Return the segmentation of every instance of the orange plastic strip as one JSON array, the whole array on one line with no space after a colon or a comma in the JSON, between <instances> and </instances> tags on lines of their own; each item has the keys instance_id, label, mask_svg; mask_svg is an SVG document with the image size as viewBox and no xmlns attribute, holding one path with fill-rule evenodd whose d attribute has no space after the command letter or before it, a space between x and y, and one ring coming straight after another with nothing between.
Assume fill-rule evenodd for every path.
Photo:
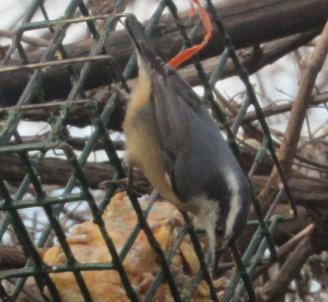
<instances>
[{"instance_id":1,"label":"orange plastic strip","mask_svg":"<svg viewBox=\"0 0 328 302\"><path fill-rule=\"evenodd\" d=\"M204 26L206 30L206 34L204 38L202 43L189 48L180 53L168 62L172 67L177 67L195 54L207 44L212 35L212 25L208 14L203 8L199 2L198 0L192 0L190 4L191 4L191 8L190 15L192 16L194 13L194 7L193 3L196 3L198 7L200 17L201 17Z\"/></svg>"},{"instance_id":2,"label":"orange plastic strip","mask_svg":"<svg viewBox=\"0 0 328 302\"><path fill-rule=\"evenodd\" d=\"M194 8L194 4L191 0L190 3L190 7L191 5L190 12L190 16L191 18L194 14L195 9Z\"/></svg>"}]
</instances>

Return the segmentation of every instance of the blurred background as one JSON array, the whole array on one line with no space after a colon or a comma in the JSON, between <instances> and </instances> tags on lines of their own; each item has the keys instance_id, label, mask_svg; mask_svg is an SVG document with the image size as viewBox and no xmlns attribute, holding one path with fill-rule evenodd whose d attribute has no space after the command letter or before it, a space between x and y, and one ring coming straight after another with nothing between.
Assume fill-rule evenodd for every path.
<instances>
[{"instance_id":1,"label":"blurred background","mask_svg":"<svg viewBox=\"0 0 328 302\"><path fill-rule=\"evenodd\" d=\"M237 54L250 73L250 80L267 121L276 150L280 147L288 127L292 106L299 94L302 74L317 43L322 25L306 24L295 29L281 26L279 18L269 26L280 30L280 36L268 33L268 37L259 37L260 42L244 47L246 43L233 26L234 15L247 10L247 0L241 1L213 1L220 15L220 4L223 9L223 22L227 29L231 28L232 41L242 40L236 47ZM292 165L292 172L288 174L290 189L299 210L299 218L279 225L274 235L276 247L286 247L288 252L279 259L281 263L270 266L256 281L257 287L262 289L270 279L279 276L279 270L290 254L296 249L292 242L309 233L309 227L319 215L326 217L328 190L328 143L327 86L328 66L326 61L317 78L305 116ZM328 301L327 284L327 252L318 249L318 253L311 253L303 262L289 286L283 301ZM215 100L225 114L230 127L247 98L245 85L233 69L229 58L225 71L212 90ZM61 150L55 148L46 152L43 169L39 174L44 189L48 196L59 196L65 192L65 186L72 172L66 160L67 155ZM250 171L258 151L262 148L263 134L253 106L249 106L236 136L245 170ZM22 22L32 2L28 0L0 1L0 59L4 59L9 49L14 31ZM41 142L49 136L53 128L48 116L59 113L29 112L26 107L26 113L17 125L17 132L25 145ZM111 164L104 148L98 146L88 155L86 167L90 174L92 194L98 203L102 200L106 191L102 185L113 172L109 172ZM92 35L85 22L71 24L65 32L63 43L69 58L87 56L93 44ZM76 111L76 121L69 121L65 126L66 141L73 147L76 156L80 156L83 148L95 130L95 126ZM21 44L31 61L39 61L45 49L51 44L52 34L50 28L26 30L20 39ZM85 222L92 217L87 201L83 200L65 205L58 219L66 235L71 235L73 225ZM40 206L19 210L33 242L37 241L49 220ZM25 174L21 167L21 163L14 158L7 158L3 160L0 172L11 195L15 196ZM30 21L44 22L46 13L48 20L56 20L64 16L70 1L66 0L48 1L44 2L44 12L39 8ZM143 0L131 0L126 3L125 12L134 13L141 22L151 18L161 1ZM266 185L273 167L272 159L268 153L251 177L256 193L260 193ZM211 44L199 55L207 75L214 71L222 52ZM85 2L90 14L94 16L113 13L115 1L107 0L90 0ZM181 74L189 81L200 96L204 96L204 88L189 60L180 69ZM92 89L85 89L85 98L101 102L111 94L106 84L92 84ZM108 132L121 159L124 157L124 136L118 126L108 126ZM158 27L152 35L163 52L162 57L170 56L171 45L160 45L161 28L167 26L169 11L166 7ZM195 24L199 15L188 18L190 7L189 1L173 1L186 21ZM285 195L275 210L275 214L290 216L292 212ZM2 236L2 245L8 247L18 246L11 227ZM16 66L22 59L17 48L4 66ZM141 175L137 179L144 188L142 199L148 199L151 188ZM36 196L35 187L29 185L22 199L30 200ZM3 105L0 110L1 128L6 124L8 110ZM44 245L45 250L58 241L53 233ZM99 19L95 24L100 34L104 29L105 21ZM132 90L135 83L135 73L126 81ZM28 151L29 156L33 159L40 155L40 150ZM58 92L61 97L51 99L52 104L67 99ZM128 49L116 49L116 53L132 54ZM80 187L75 186L70 193L81 193ZM7 146L17 145L17 141L12 137ZM116 29L123 31L123 26L117 22ZM6 213L0 210L0 219L4 219ZM73 18L79 18L83 15L78 11ZM125 69L126 61L122 60L121 70ZM13 75L12 84L20 80ZM172 37L172 49L177 48ZM58 53L56 60L64 59ZM249 23L246 15L245 29ZM76 101L84 98L77 96ZM263 301L270 301L262 296ZM258 2L253 0L248 3Z\"/></svg>"}]
</instances>

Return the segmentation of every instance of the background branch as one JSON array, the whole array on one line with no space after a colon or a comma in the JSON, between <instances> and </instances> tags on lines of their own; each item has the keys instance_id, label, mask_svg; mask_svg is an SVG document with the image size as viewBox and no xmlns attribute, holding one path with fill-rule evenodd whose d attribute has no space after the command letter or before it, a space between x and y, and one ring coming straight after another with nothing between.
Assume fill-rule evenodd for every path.
<instances>
[{"instance_id":1,"label":"background branch","mask_svg":"<svg viewBox=\"0 0 328 302\"><path fill-rule=\"evenodd\" d=\"M312 30L320 30L324 25L328 11L328 3L324 0L283 0L279 1L265 0L241 0L237 1L228 1L217 4L216 8L232 39L233 46L237 49L254 46L269 41ZM159 55L165 59L171 58L179 52L183 44L180 34L170 16L164 16L152 35L152 41ZM69 75L64 67L50 68L46 73L41 86L44 91L44 100L47 101L66 97L72 87ZM117 60L120 66L125 66L134 49L126 30L120 30L112 33L105 45L107 52ZM19 71L1 76L0 89L9 105L15 105L29 79L29 73L25 71ZM93 64L89 75L83 88L87 90L106 85L111 83L107 70L102 61ZM68 54L69 58L88 56L93 45L93 39L87 39L76 43L65 45L65 49ZM218 32L214 31L213 36L206 48L199 53L201 59L215 57L223 51L223 44ZM195 19L190 19L189 11L179 14L188 31L193 27ZM39 62L45 50L40 50L28 55L30 63ZM195 38L195 43L199 43L205 34L202 28ZM75 64L74 67L78 73L84 64ZM21 61L12 59L9 64L19 65Z\"/></svg>"},{"instance_id":2,"label":"background branch","mask_svg":"<svg viewBox=\"0 0 328 302\"><path fill-rule=\"evenodd\" d=\"M281 166L287 180L291 175L293 161L296 153L301 131L303 126L303 123L309 103L312 98L312 93L317 76L322 67L328 51L328 23L327 23L321 36L312 54L305 64L304 69L301 75L301 79L296 99L293 105L288 123L286 132L279 150L278 156ZM259 198L261 205L265 210L269 207L278 191L278 186L280 179L277 169L275 167L271 174L270 178L262 192L260 193Z\"/></svg>"}]
</instances>

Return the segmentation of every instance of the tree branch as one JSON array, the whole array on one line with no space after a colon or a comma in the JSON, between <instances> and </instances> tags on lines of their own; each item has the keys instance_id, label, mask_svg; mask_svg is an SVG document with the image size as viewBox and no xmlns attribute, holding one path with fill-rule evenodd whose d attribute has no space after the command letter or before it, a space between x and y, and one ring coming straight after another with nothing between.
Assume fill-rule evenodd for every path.
<instances>
[{"instance_id":1,"label":"tree branch","mask_svg":"<svg viewBox=\"0 0 328 302\"><path fill-rule=\"evenodd\" d=\"M75 150L82 151L89 138L90 137L77 137L67 136L66 138L65 136L65 141ZM25 136L21 137L22 141L22 144L27 144L40 143L49 137L48 136L52 133L48 132L40 135L30 136ZM122 140L114 140L113 144L116 150L120 150L121 151L125 149L125 142ZM102 150L104 149L103 143L101 141L97 141L93 149L93 151ZM16 145L12 140L8 145Z\"/></svg>"},{"instance_id":2,"label":"tree branch","mask_svg":"<svg viewBox=\"0 0 328 302\"><path fill-rule=\"evenodd\" d=\"M240 0L238 1L228 1L217 4L216 8L223 21L236 49L241 49L295 34L312 30L320 30L324 25L328 11L328 4L326 0L283 0L279 1L265 0ZM178 53L183 45L183 41L177 28L171 17L166 15L162 19L152 35L152 42L158 52L165 60L172 57ZM47 70L41 86L44 91L44 99L47 101L66 97L71 89L70 75L66 71L65 66ZM105 48L118 62L121 67L125 66L134 49L126 30L121 30L112 33L105 43ZM1 77L0 88L8 105L15 105L29 79L29 72L25 70L8 74ZM87 90L110 84L111 80L103 63L97 62L92 64L92 68L83 88ZM70 58L88 56L94 43L93 39L88 39L76 43L65 45L65 49ZM222 52L223 44L218 32L214 30L213 35L206 48L199 53L200 59L204 59L216 56ZM180 14L182 20L188 31L193 27L195 18L199 20L197 15L191 20L188 11ZM39 62L45 50L39 51L29 54L28 58L31 63ZM202 28L195 38L195 43L199 43L203 38L205 32ZM83 64L73 65L78 73L81 69ZM10 64L16 65L20 64L20 60L11 60Z\"/></svg>"},{"instance_id":3,"label":"tree branch","mask_svg":"<svg viewBox=\"0 0 328 302\"><path fill-rule=\"evenodd\" d=\"M293 178L290 182L290 187L295 198L296 203L310 208L315 207L328 208L328 184L313 180ZM72 175L72 168L70 164L67 160L58 158L52 158L46 157L37 172L43 185L54 185L65 186ZM100 184L105 181L112 180L115 175L115 169L107 162L87 162L83 169L84 173L89 185L93 189L98 189ZM18 156L10 154L0 156L0 174L4 180L11 182L20 183L27 174ZM252 181L257 191L264 187L268 180L268 176L264 176L272 168L263 165L262 171L262 175L253 176ZM140 170L134 169L134 179L137 183L145 185L150 185ZM253 162L254 157L249 157L247 153L242 153L242 159L246 166L248 161ZM283 198L282 201L287 203L287 200Z\"/></svg>"},{"instance_id":4,"label":"tree branch","mask_svg":"<svg viewBox=\"0 0 328 302\"><path fill-rule=\"evenodd\" d=\"M25 266L26 262L25 256L22 249L18 246L12 247L14 246L9 246L2 244L0 244L0 270L5 270L12 269L21 268Z\"/></svg>"},{"instance_id":5,"label":"tree branch","mask_svg":"<svg viewBox=\"0 0 328 302\"><path fill-rule=\"evenodd\" d=\"M285 134L279 150L278 157L284 174L287 179L291 176L293 160L297 151L297 145L303 125L303 123L309 103L312 98L312 93L317 76L322 67L328 51L328 23L327 23L321 36L312 54L308 60L305 68L302 73L298 92L294 103L292 109ZM280 175L275 167L272 172L269 180L259 196L260 203L265 210L269 207L279 190L278 186L280 181Z\"/></svg>"},{"instance_id":6,"label":"tree branch","mask_svg":"<svg viewBox=\"0 0 328 302\"><path fill-rule=\"evenodd\" d=\"M262 291L262 296L260 301L271 302L281 301L282 297L286 294L290 283L297 275L307 260L312 254L316 252L315 248L311 243L311 239L310 234L303 239L293 251L289 254L287 259L283 266L280 268L279 272L272 281L268 282L264 287Z\"/></svg>"},{"instance_id":7,"label":"tree branch","mask_svg":"<svg viewBox=\"0 0 328 302\"><path fill-rule=\"evenodd\" d=\"M288 53L309 42L317 33L314 32L297 35L291 37L264 44L262 47L262 52L260 58L248 53L245 56L246 50L240 51L240 59L247 68L249 73L255 72L268 64L270 64L279 59ZM19 109L23 114L23 118L32 121L42 121L46 122L51 117L60 113L61 108L64 103L57 101L45 104L28 105L20 107ZM90 125L90 116L86 113L84 105L92 100L71 100L70 112L65 120L65 124L72 125L78 127L84 127ZM107 125L107 129L122 131L121 126L124 118L125 108L125 103L120 101L114 112L111 119ZM179 72L183 78L187 80L193 86L201 84L197 71L193 65L189 65L180 69ZM111 95L111 93L108 89L104 89L97 92L96 96L91 98L96 101L99 115L104 108L105 104ZM205 74L209 77L217 66L220 57L216 57L202 61ZM264 112L266 117L267 116L287 111L291 109L291 105L287 104L268 108ZM222 74L221 79L235 75L236 71L232 62L228 61ZM17 108L13 107L9 107L0 109L0 119L6 119L9 111ZM327 93L317 97L313 101L314 105L328 101ZM256 113L248 113L243 120L243 124L257 119ZM127 81L129 86L135 86L136 80Z\"/></svg>"},{"instance_id":8,"label":"tree branch","mask_svg":"<svg viewBox=\"0 0 328 302\"><path fill-rule=\"evenodd\" d=\"M328 242L327 238L328 234L327 226L328 220L328 212L326 208L325 210L319 209L315 209L312 211L312 217L314 221L314 227L309 230L291 253L289 253L286 260L274 278L266 283L262 290L260 301L267 302L282 301L288 289L290 282L299 275L301 269L311 255L320 253L328 248Z\"/></svg>"},{"instance_id":9,"label":"tree branch","mask_svg":"<svg viewBox=\"0 0 328 302\"><path fill-rule=\"evenodd\" d=\"M291 110L293 105L293 102L292 102L280 105L273 105L263 108L262 109L263 113L265 117L269 117L275 115L287 112ZM321 94L311 98L309 102L309 105L314 106L328 102L328 93L325 93ZM255 111L254 111L247 113L243 119L242 123L244 124L252 122L257 120L258 119L257 115Z\"/></svg>"},{"instance_id":10,"label":"tree branch","mask_svg":"<svg viewBox=\"0 0 328 302\"><path fill-rule=\"evenodd\" d=\"M40 38L31 37L23 35L21 38L21 41L24 42L28 43L31 45L38 47L48 47L50 43L49 41L44 39ZM0 29L0 36L11 38L13 37L14 32L9 30L4 30Z\"/></svg>"}]
</instances>

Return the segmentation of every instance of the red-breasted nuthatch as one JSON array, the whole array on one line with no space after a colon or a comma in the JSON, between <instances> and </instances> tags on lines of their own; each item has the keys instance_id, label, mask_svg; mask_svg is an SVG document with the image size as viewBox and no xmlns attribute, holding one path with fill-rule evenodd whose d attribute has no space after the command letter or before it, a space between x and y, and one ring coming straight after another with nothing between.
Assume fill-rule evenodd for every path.
<instances>
[{"instance_id":1,"label":"red-breasted nuthatch","mask_svg":"<svg viewBox=\"0 0 328 302\"><path fill-rule=\"evenodd\" d=\"M137 49L139 70L139 79L128 105L123 127L126 137L128 156L142 171L163 198L172 203L180 209L193 213L205 229L209 238L209 243L213 253L217 244L218 235L222 235L225 242L229 244L235 240L245 228L251 200L248 181L234 156L229 149L217 125L194 91L186 81L181 78L175 69L161 60L156 54L146 35L142 26L135 17L128 17L125 22L126 27L130 34Z\"/></svg>"}]
</instances>

